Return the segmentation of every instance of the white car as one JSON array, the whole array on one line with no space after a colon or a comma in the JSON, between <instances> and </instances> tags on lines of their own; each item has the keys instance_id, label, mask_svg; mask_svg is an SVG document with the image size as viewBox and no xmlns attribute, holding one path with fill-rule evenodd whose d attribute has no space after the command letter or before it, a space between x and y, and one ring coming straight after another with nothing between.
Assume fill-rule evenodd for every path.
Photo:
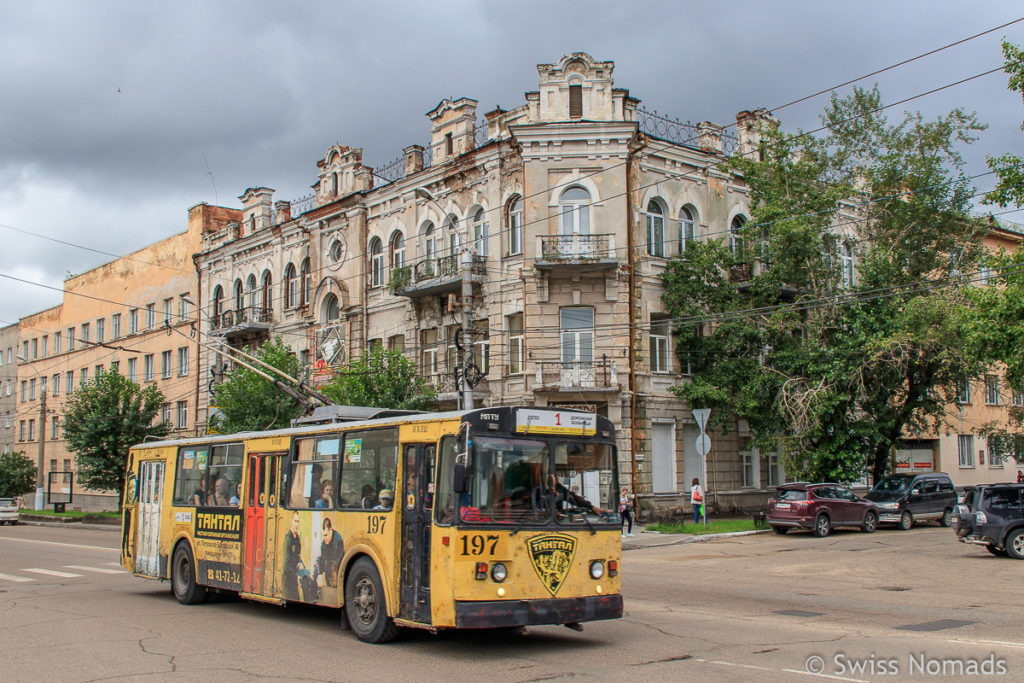
<instances>
[{"instance_id":1,"label":"white car","mask_svg":"<svg viewBox=\"0 0 1024 683\"><path fill-rule=\"evenodd\" d=\"M19 511L17 506L12 498L0 498L0 524L17 524L19 520Z\"/></svg>"}]
</instances>

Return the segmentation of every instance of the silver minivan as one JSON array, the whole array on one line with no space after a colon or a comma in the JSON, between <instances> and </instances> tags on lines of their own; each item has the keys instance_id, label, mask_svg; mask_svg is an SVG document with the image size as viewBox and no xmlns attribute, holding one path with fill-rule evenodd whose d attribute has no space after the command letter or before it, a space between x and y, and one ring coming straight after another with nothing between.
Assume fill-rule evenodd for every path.
<instances>
[{"instance_id":1,"label":"silver minivan","mask_svg":"<svg viewBox=\"0 0 1024 683\"><path fill-rule=\"evenodd\" d=\"M19 510L13 498L0 498L0 524L17 524L19 520Z\"/></svg>"}]
</instances>

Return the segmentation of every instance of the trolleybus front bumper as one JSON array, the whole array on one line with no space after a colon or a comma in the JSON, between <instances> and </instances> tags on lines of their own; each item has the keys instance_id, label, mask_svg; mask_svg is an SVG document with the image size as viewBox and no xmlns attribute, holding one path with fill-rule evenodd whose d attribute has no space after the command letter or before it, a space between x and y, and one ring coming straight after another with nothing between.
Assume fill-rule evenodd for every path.
<instances>
[{"instance_id":1,"label":"trolleybus front bumper","mask_svg":"<svg viewBox=\"0 0 1024 683\"><path fill-rule=\"evenodd\" d=\"M577 598L522 600L482 601L456 601L455 608L456 627L468 629L560 624L619 618L623 615L622 595L608 595Z\"/></svg>"}]
</instances>

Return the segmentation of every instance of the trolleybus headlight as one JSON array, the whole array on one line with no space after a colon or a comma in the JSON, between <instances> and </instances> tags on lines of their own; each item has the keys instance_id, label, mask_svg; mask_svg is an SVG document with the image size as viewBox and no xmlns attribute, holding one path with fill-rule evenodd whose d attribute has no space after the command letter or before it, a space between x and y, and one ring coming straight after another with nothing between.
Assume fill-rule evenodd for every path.
<instances>
[{"instance_id":1,"label":"trolleybus headlight","mask_svg":"<svg viewBox=\"0 0 1024 683\"><path fill-rule=\"evenodd\" d=\"M502 563L498 562L493 564L491 570L491 577L495 582L502 583L507 577L507 567Z\"/></svg>"},{"instance_id":2,"label":"trolleybus headlight","mask_svg":"<svg viewBox=\"0 0 1024 683\"><path fill-rule=\"evenodd\" d=\"M604 573L604 565L602 561L598 560L593 560L590 565L590 574L593 579L599 579L603 577Z\"/></svg>"}]
</instances>

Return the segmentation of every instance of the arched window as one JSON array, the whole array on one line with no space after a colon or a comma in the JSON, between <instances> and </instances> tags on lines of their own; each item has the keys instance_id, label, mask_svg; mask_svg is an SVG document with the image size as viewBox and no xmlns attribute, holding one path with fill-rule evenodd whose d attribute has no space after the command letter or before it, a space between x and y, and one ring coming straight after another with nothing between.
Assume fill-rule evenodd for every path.
<instances>
[{"instance_id":1,"label":"arched window","mask_svg":"<svg viewBox=\"0 0 1024 683\"><path fill-rule=\"evenodd\" d=\"M340 318L340 304L336 295L330 292L324 299L321 305L320 319L322 323L329 323L336 321Z\"/></svg>"},{"instance_id":2,"label":"arched window","mask_svg":"<svg viewBox=\"0 0 1024 683\"><path fill-rule=\"evenodd\" d=\"M224 291L222 285L217 285L213 291L211 302L212 316L215 321L224 311Z\"/></svg>"},{"instance_id":3,"label":"arched window","mask_svg":"<svg viewBox=\"0 0 1024 683\"><path fill-rule=\"evenodd\" d=\"M392 269L405 267L405 243L404 236L401 231L396 230L392 235L390 239L389 249Z\"/></svg>"},{"instance_id":4,"label":"arched window","mask_svg":"<svg viewBox=\"0 0 1024 683\"><path fill-rule=\"evenodd\" d=\"M486 258L488 252L487 244L488 240L488 225L485 211L481 208L474 214L473 221L473 230L474 250L476 254Z\"/></svg>"},{"instance_id":5,"label":"arched window","mask_svg":"<svg viewBox=\"0 0 1024 683\"><path fill-rule=\"evenodd\" d=\"M445 231L447 235L448 256L455 256L460 251L460 239L458 221L458 217L454 214L448 214L445 221Z\"/></svg>"},{"instance_id":6,"label":"arched window","mask_svg":"<svg viewBox=\"0 0 1024 683\"><path fill-rule=\"evenodd\" d=\"M511 255L521 254L523 250L523 211L522 198L516 194L510 201L508 205L507 223L508 235L508 254Z\"/></svg>"},{"instance_id":7,"label":"arched window","mask_svg":"<svg viewBox=\"0 0 1024 683\"><path fill-rule=\"evenodd\" d=\"M261 280L261 284L260 305L264 316L269 322L269 314L272 308L272 274L268 271L264 271Z\"/></svg>"},{"instance_id":8,"label":"arched window","mask_svg":"<svg viewBox=\"0 0 1024 683\"><path fill-rule=\"evenodd\" d=\"M285 306L289 308L295 308L298 304L298 294L296 270L292 263L288 263L285 269L284 276L284 298Z\"/></svg>"},{"instance_id":9,"label":"arched window","mask_svg":"<svg viewBox=\"0 0 1024 683\"><path fill-rule=\"evenodd\" d=\"M371 240L369 249L370 259L370 287L382 286L383 282L384 260L382 241L379 238L375 237Z\"/></svg>"},{"instance_id":10,"label":"arched window","mask_svg":"<svg viewBox=\"0 0 1024 683\"><path fill-rule=\"evenodd\" d=\"M577 234L590 235L590 204L591 200L589 192L584 188L577 186L573 186L564 191L561 195L559 205L561 217L560 226L560 234L566 235Z\"/></svg>"},{"instance_id":11,"label":"arched window","mask_svg":"<svg viewBox=\"0 0 1024 683\"><path fill-rule=\"evenodd\" d=\"M664 211L661 205L658 201L652 199L647 206L647 251L649 255L660 257L665 257L664 238Z\"/></svg>"},{"instance_id":12,"label":"arched window","mask_svg":"<svg viewBox=\"0 0 1024 683\"><path fill-rule=\"evenodd\" d=\"M311 277L311 269L308 257L302 263L300 267L300 305L307 306L310 301Z\"/></svg>"},{"instance_id":13,"label":"arched window","mask_svg":"<svg viewBox=\"0 0 1024 683\"><path fill-rule=\"evenodd\" d=\"M421 232L423 236L423 249L424 259L428 262L432 262L437 256L437 237L434 223L429 221L425 223Z\"/></svg>"},{"instance_id":14,"label":"arched window","mask_svg":"<svg viewBox=\"0 0 1024 683\"><path fill-rule=\"evenodd\" d=\"M680 209L679 218L679 247L680 253L685 253L687 245L695 239L695 213L688 207L684 207Z\"/></svg>"},{"instance_id":15,"label":"arched window","mask_svg":"<svg viewBox=\"0 0 1024 683\"><path fill-rule=\"evenodd\" d=\"M244 307L244 291L241 279L236 279L234 283L233 292L233 303L235 311L241 311Z\"/></svg>"},{"instance_id":16,"label":"arched window","mask_svg":"<svg viewBox=\"0 0 1024 683\"><path fill-rule=\"evenodd\" d=\"M258 291L256 278L254 274L250 274L247 279L246 289L248 293L248 305L255 310L258 303Z\"/></svg>"},{"instance_id":17,"label":"arched window","mask_svg":"<svg viewBox=\"0 0 1024 683\"><path fill-rule=\"evenodd\" d=\"M743 216L739 215L732 220L730 225L729 236L729 247L731 252L736 258L741 259L744 257L744 245L743 230L746 220Z\"/></svg>"}]
</instances>

